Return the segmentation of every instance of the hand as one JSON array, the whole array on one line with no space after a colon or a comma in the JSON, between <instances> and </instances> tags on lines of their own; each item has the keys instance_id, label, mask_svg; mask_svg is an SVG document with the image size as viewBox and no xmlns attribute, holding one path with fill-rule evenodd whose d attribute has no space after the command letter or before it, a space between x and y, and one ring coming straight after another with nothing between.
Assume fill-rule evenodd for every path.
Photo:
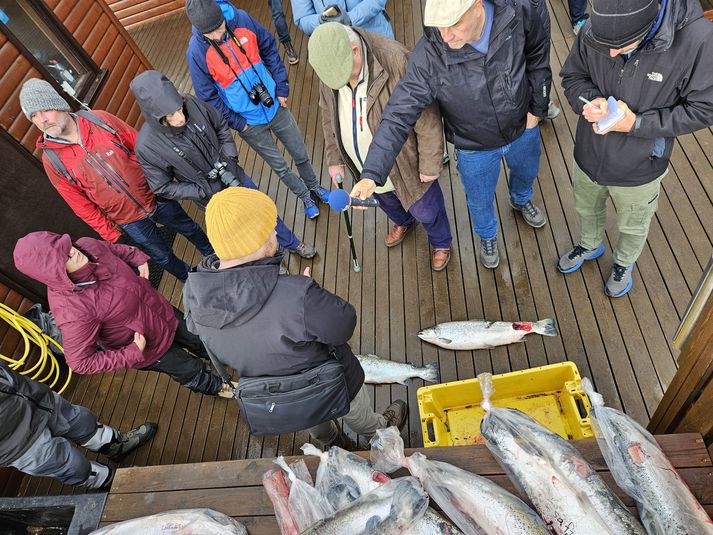
<instances>
[{"instance_id":1,"label":"hand","mask_svg":"<svg viewBox=\"0 0 713 535\"><path fill-rule=\"evenodd\" d=\"M426 183L434 181L438 179L440 175L426 175L420 172L419 177L421 181L422 182Z\"/></svg>"},{"instance_id":2,"label":"hand","mask_svg":"<svg viewBox=\"0 0 713 535\"><path fill-rule=\"evenodd\" d=\"M608 107L607 100L602 97L599 97L591 101L593 105L587 104L584 105L582 114L587 121L591 123L595 123L599 120L607 116L608 112Z\"/></svg>"},{"instance_id":3,"label":"hand","mask_svg":"<svg viewBox=\"0 0 713 535\"><path fill-rule=\"evenodd\" d=\"M311 269L310 267L306 267L303 273L304 276L307 277L311 277Z\"/></svg>"},{"instance_id":4,"label":"hand","mask_svg":"<svg viewBox=\"0 0 713 535\"><path fill-rule=\"evenodd\" d=\"M630 109L627 104L620 100L618 100L617 103L619 109L624 112L625 115L623 119L622 119L611 128L602 134L604 135L609 132L619 132L626 133L630 132L633 128L635 124L636 120L636 114L632 111Z\"/></svg>"},{"instance_id":5,"label":"hand","mask_svg":"<svg viewBox=\"0 0 713 535\"><path fill-rule=\"evenodd\" d=\"M142 353L145 349L146 345L146 341L145 337L141 334L137 332L135 332L133 341L138 347Z\"/></svg>"},{"instance_id":6,"label":"hand","mask_svg":"<svg viewBox=\"0 0 713 535\"><path fill-rule=\"evenodd\" d=\"M530 129L535 127L539 124L540 118L528 112L527 115L526 125L526 129Z\"/></svg>"},{"instance_id":7,"label":"hand","mask_svg":"<svg viewBox=\"0 0 713 535\"><path fill-rule=\"evenodd\" d=\"M353 198L358 198L364 200L372 196L375 190L376 186L375 182L373 180L364 178L366 179L362 179L355 184L349 196ZM360 207L354 206L353 209L362 210L366 210L366 207Z\"/></svg>"},{"instance_id":8,"label":"hand","mask_svg":"<svg viewBox=\"0 0 713 535\"><path fill-rule=\"evenodd\" d=\"M277 98L280 106L286 108L287 108L287 103L288 97L286 97L278 96Z\"/></svg>"},{"instance_id":9,"label":"hand","mask_svg":"<svg viewBox=\"0 0 713 535\"><path fill-rule=\"evenodd\" d=\"M149 278L149 267L148 262L146 262L138 266L138 268L139 276L148 280Z\"/></svg>"},{"instance_id":10,"label":"hand","mask_svg":"<svg viewBox=\"0 0 713 535\"><path fill-rule=\"evenodd\" d=\"M336 176L339 175L344 179L345 173L345 165L330 165L328 168L328 172L330 176L335 187L339 187L336 180Z\"/></svg>"}]
</instances>

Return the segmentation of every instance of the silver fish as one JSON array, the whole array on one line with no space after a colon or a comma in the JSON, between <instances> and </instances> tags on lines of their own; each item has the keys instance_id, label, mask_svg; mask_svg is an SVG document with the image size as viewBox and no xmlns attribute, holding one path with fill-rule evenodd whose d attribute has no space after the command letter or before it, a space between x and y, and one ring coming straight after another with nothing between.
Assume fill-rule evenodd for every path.
<instances>
[{"instance_id":1,"label":"silver fish","mask_svg":"<svg viewBox=\"0 0 713 535\"><path fill-rule=\"evenodd\" d=\"M583 385L592 403L590 413L601 449L615 479L621 488L631 495L637 503L641 519L650 535L695 535L713 534L713 522L676 471L651 434L622 412L603 405L603 397L594 391L590 382L585 378Z\"/></svg>"},{"instance_id":2,"label":"silver fish","mask_svg":"<svg viewBox=\"0 0 713 535\"><path fill-rule=\"evenodd\" d=\"M514 409L494 408L487 412L481 423L481 432L489 448L501 463L512 480L538 511L545 522L555 533L562 535L588 535L592 534L631 535L646 535L642 527L614 493L606 485L598 474L573 446L559 436L543 427L526 414Z\"/></svg>"},{"instance_id":3,"label":"silver fish","mask_svg":"<svg viewBox=\"0 0 713 535\"><path fill-rule=\"evenodd\" d=\"M375 355L371 354L365 355L356 355L365 373L365 383L379 384L396 383L407 385L412 383L411 378L417 377L429 382L440 382L440 375L437 363L431 363L423 367L419 367L409 363L399 362L382 359Z\"/></svg>"},{"instance_id":4,"label":"silver fish","mask_svg":"<svg viewBox=\"0 0 713 535\"><path fill-rule=\"evenodd\" d=\"M404 533L409 526L423 515L428 505L428 496L415 477L403 477L385 483L351 503L331 516L316 523L305 531L301 535L336 535L355 534L372 535Z\"/></svg>"},{"instance_id":5,"label":"silver fish","mask_svg":"<svg viewBox=\"0 0 713 535\"><path fill-rule=\"evenodd\" d=\"M472 320L441 323L429 328L423 329L418 333L418 337L425 341L447 349L460 350L486 349L522 341L526 334L535 333L545 336L557 336L558 332L552 319L546 319L535 322L501 322Z\"/></svg>"}]
</instances>

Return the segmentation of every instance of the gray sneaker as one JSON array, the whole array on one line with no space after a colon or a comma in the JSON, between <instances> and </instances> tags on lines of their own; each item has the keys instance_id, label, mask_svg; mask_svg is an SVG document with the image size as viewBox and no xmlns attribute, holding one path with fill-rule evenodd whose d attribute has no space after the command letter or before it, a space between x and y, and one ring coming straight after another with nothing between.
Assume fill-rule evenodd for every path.
<instances>
[{"instance_id":1,"label":"gray sneaker","mask_svg":"<svg viewBox=\"0 0 713 535\"><path fill-rule=\"evenodd\" d=\"M552 120L559 116L561 112L561 110L553 101L549 101L548 109L546 117L547 119Z\"/></svg>"},{"instance_id":2,"label":"gray sneaker","mask_svg":"<svg viewBox=\"0 0 713 535\"><path fill-rule=\"evenodd\" d=\"M587 249L577 244L573 249L561 256L557 265L558 270L563 273L570 273L579 269L586 260L593 260L600 257L603 253L605 249L603 244L600 244L599 246L593 249Z\"/></svg>"},{"instance_id":3,"label":"gray sneaker","mask_svg":"<svg viewBox=\"0 0 713 535\"><path fill-rule=\"evenodd\" d=\"M634 263L626 267L618 264L614 264L613 268L604 288L605 293L610 297L621 297L628 293L632 287L633 283L632 271L634 267Z\"/></svg>"},{"instance_id":4,"label":"gray sneaker","mask_svg":"<svg viewBox=\"0 0 713 535\"><path fill-rule=\"evenodd\" d=\"M523 204L516 204L511 199L510 203L513 208L521 213L526 223L535 228L541 228L548 222L542 210L537 207L531 200Z\"/></svg>"},{"instance_id":5,"label":"gray sneaker","mask_svg":"<svg viewBox=\"0 0 713 535\"><path fill-rule=\"evenodd\" d=\"M138 427L128 432L117 432L112 441L101 448L98 452L105 455L112 461L118 463L126 457L131 452L152 439L156 432L157 428L157 423L145 423Z\"/></svg>"},{"instance_id":6,"label":"gray sneaker","mask_svg":"<svg viewBox=\"0 0 713 535\"><path fill-rule=\"evenodd\" d=\"M480 239L480 259L485 268L494 269L499 265L499 253L497 243L497 237L489 240Z\"/></svg>"},{"instance_id":7,"label":"gray sneaker","mask_svg":"<svg viewBox=\"0 0 713 535\"><path fill-rule=\"evenodd\" d=\"M314 257L317 253L315 246L308 245L303 242L302 241L299 245L294 248L289 249L290 252L298 254L303 258L309 259Z\"/></svg>"}]
</instances>

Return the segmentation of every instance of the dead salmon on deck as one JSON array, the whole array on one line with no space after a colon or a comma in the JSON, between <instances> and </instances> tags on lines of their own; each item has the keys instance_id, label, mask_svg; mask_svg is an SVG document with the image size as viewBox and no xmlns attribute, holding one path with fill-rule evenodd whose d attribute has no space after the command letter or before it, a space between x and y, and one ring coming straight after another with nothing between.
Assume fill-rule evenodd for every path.
<instances>
[{"instance_id":1,"label":"dead salmon on deck","mask_svg":"<svg viewBox=\"0 0 713 535\"><path fill-rule=\"evenodd\" d=\"M429 328L423 329L418 333L418 337L425 341L447 349L460 350L486 349L522 341L527 334L534 333L546 336L557 336L558 332L553 319L546 319L535 322L513 322L472 320L441 323Z\"/></svg>"}]
</instances>

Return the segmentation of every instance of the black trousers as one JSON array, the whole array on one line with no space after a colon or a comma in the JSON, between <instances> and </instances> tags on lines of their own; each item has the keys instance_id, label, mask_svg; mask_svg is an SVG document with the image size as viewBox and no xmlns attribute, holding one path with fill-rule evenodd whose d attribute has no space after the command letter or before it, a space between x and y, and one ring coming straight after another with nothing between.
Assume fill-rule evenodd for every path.
<instances>
[{"instance_id":1,"label":"black trousers","mask_svg":"<svg viewBox=\"0 0 713 535\"><path fill-rule=\"evenodd\" d=\"M188 331L183 315L179 310L174 307L174 312L179 322L173 343L167 352L158 360L144 369L168 374L172 379L191 390L209 395L215 395L221 390L223 382L221 378L213 374L209 365L203 359L209 360L209 356L199 337Z\"/></svg>"}]
</instances>

